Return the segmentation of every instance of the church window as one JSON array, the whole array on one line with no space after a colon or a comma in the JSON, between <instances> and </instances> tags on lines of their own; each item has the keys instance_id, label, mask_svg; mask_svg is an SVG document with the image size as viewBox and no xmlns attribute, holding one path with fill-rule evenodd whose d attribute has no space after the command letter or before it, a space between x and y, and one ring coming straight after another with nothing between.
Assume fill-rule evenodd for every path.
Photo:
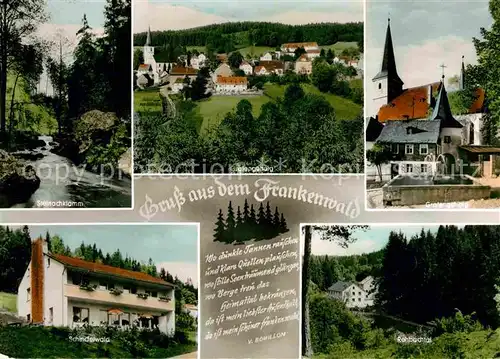
<instances>
[{"instance_id":1,"label":"church window","mask_svg":"<svg viewBox=\"0 0 500 359\"><path fill-rule=\"evenodd\" d=\"M451 142L451 136L444 136L444 143L450 144Z\"/></svg>"},{"instance_id":2,"label":"church window","mask_svg":"<svg viewBox=\"0 0 500 359\"><path fill-rule=\"evenodd\" d=\"M380 82L378 85L378 89L381 89L382 88L382 84Z\"/></svg>"}]
</instances>

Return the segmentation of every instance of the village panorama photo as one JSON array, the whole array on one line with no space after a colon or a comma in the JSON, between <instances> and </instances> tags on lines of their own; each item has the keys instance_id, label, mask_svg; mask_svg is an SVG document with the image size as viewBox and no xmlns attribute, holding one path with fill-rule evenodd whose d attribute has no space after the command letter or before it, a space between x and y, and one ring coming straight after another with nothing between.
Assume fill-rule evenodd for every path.
<instances>
[{"instance_id":1,"label":"village panorama photo","mask_svg":"<svg viewBox=\"0 0 500 359\"><path fill-rule=\"evenodd\" d=\"M366 23L367 29L366 48L371 60L366 65L366 108L365 115L367 202L368 209L397 208L445 209L500 208L500 141L499 130L500 108L497 100L500 62L500 51L497 45L500 3L495 0L480 0L473 3L450 1L427 3L413 3L375 0L366 2ZM444 21L434 21L424 28L420 25L440 16Z\"/></svg>"},{"instance_id":2,"label":"village panorama photo","mask_svg":"<svg viewBox=\"0 0 500 359\"><path fill-rule=\"evenodd\" d=\"M184 2L180 5L170 0L154 1L142 0L134 3L134 62L133 67L134 89L134 167L136 173L361 173L363 169L363 3L349 0L338 2L311 1L303 4L293 1L263 3L251 1L228 4L224 2Z\"/></svg>"},{"instance_id":3,"label":"village panorama photo","mask_svg":"<svg viewBox=\"0 0 500 359\"><path fill-rule=\"evenodd\" d=\"M98 225L50 225L0 226L0 358L168 358L177 357L197 359L198 283L198 226L190 224L121 224Z\"/></svg>"},{"instance_id":4,"label":"village panorama photo","mask_svg":"<svg viewBox=\"0 0 500 359\"><path fill-rule=\"evenodd\" d=\"M131 0L73 1L47 0L11 0L0 2L0 40L1 44L0 59L0 208L16 209L33 208L130 208L132 203L131 186L131 85L130 72L132 52L130 47L131 35Z\"/></svg>"}]
</instances>

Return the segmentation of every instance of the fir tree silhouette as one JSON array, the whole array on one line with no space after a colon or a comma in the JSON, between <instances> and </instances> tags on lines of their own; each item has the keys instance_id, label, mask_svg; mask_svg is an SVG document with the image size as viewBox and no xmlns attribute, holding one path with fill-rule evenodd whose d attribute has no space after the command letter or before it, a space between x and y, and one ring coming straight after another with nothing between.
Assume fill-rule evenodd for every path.
<instances>
[{"instance_id":1,"label":"fir tree silhouette","mask_svg":"<svg viewBox=\"0 0 500 359\"><path fill-rule=\"evenodd\" d=\"M216 226L214 232L214 241L223 242L224 242L225 230L224 216L223 215L222 210L219 210L219 213L217 219Z\"/></svg>"},{"instance_id":2,"label":"fir tree silhouette","mask_svg":"<svg viewBox=\"0 0 500 359\"><path fill-rule=\"evenodd\" d=\"M278 207L276 207L273 219L272 227L273 237L279 234L280 234L280 217L278 209Z\"/></svg>"},{"instance_id":3,"label":"fir tree silhouette","mask_svg":"<svg viewBox=\"0 0 500 359\"><path fill-rule=\"evenodd\" d=\"M246 239L244 229L245 231L243 219L240 210L240 206L238 206L237 209L236 221L236 225L234 234L235 242L239 244L243 244L244 243Z\"/></svg>"},{"instance_id":4,"label":"fir tree silhouette","mask_svg":"<svg viewBox=\"0 0 500 359\"><path fill-rule=\"evenodd\" d=\"M232 202L230 201L229 203L227 216L226 221L226 230L224 243L233 243L235 239L235 227L236 227L233 208L232 207Z\"/></svg>"},{"instance_id":5,"label":"fir tree silhouette","mask_svg":"<svg viewBox=\"0 0 500 359\"><path fill-rule=\"evenodd\" d=\"M265 231L265 230L267 226L267 221L265 212L263 204L261 203L258 210L257 220L257 224L255 232L255 240L259 240L264 239Z\"/></svg>"},{"instance_id":6,"label":"fir tree silhouette","mask_svg":"<svg viewBox=\"0 0 500 359\"><path fill-rule=\"evenodd\" d=\"M269 202L266 203L265 220L265 225L262 229L263 233L262 237L265 239L269 239L275 237L275 233L273 225L273 216Z\"/></svg>"},{"instance_id":7,"label":"fir tree silhouette","mask_svg":"<svg viewBox=\"0 0 500 359\"><path fill-rule=\"evenodd\" d=\"M288 231L287 225L283 213L281 213L280 226L279 225L280 231L280 233L284 233Z\"/></svg>"}]
</instances>

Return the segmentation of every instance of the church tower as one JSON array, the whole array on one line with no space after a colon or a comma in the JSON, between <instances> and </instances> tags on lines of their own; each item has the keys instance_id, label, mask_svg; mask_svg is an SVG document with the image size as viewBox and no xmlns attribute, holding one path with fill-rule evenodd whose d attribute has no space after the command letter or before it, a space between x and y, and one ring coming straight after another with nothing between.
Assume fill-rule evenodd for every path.
<instances>
[{"instance_id":1,"label":"church tower","mask_svg":"<svg viewBox=\"0 0 500 359\"><path fill-rule=\"evenodd\" d=\"M398 75L396 65L389 18L388 20L385 43L381 69L379 73L372 79L375 89L375 95L373 99L375 108L377 112L380 107L389 103L403 92L403 82Z\"/></svg>"},{"instance_id":2,"label":"church tower","mask_svg":"<svg viewBox=\"0 0 500 359\"><path fill-rule=\"evenodd\" d=\"M144 63L154 65L155 61L154 56L154 48L151 44L151 35L150 28L148 28L147 37L146 42L143 48L143 53ZM156 69L156 66L154 66L154 69Z\"/></svg>"},{"instance_id":3,"label":"church tower","mask_svg":"<svg viewBox=\"0 0 500 359\"><path fill-rule=\"evenodd\" d=\"M460 72L459 86L459 90L464 90L465 88L465 69L464 60L464 56L462 56L461 73Z\"/></svg>"}]
</instances>

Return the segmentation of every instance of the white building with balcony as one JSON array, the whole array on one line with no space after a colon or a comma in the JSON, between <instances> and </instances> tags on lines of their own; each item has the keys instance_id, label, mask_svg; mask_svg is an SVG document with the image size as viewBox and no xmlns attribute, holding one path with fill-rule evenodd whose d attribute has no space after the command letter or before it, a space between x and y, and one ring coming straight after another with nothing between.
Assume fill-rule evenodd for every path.
<instances>
[{"instance_id":1,"label":"white building with balcony","mask_svg":"<svg viewBox=\"0 0 500 359\"><path fill-rule=\"evenodd\" d=\"M169 334L175 333L175 301L174 292L175 286L160 279L141 272L132 271L61 255L49 253L45 240L40 238L32 243L32 255L30 263L19 285L17 300L18 316L26 318L27 322L51 326L63 326L72 328L87 325L97 326L108 325L126 328L133 326L146 329L158 328L162 333Z\"/></svg>"}]
</instances>

